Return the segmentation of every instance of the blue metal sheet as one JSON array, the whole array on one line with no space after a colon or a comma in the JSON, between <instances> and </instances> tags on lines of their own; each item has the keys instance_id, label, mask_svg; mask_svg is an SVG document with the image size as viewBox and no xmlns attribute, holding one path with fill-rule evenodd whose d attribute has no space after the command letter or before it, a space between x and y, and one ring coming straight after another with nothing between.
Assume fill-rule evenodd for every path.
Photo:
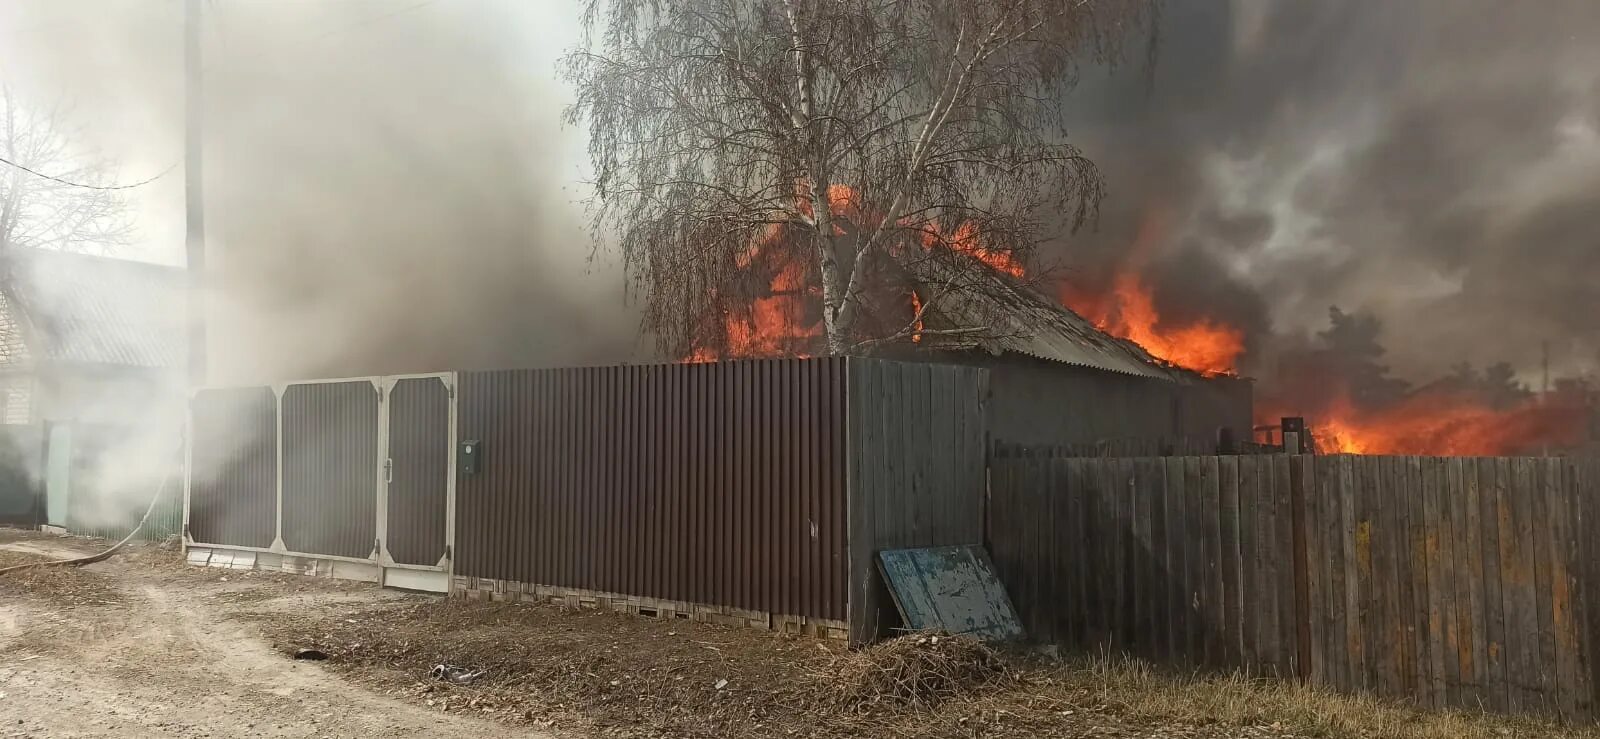
<instances>
[{"instance_id":1,"label":"blue metal sheet","mask_svg":"<svg viewBox=\"0 0 1600 739\"><path fill-rule=\"evenodd\" d=\"M937 630L953 634L968 635L989 641L1019 640L1024 633L1004 586L999 580L985 550L974 545L918 549L886 550L879 553L879 567L906 625L911 630Z\"/></svg>"}]
</instances>

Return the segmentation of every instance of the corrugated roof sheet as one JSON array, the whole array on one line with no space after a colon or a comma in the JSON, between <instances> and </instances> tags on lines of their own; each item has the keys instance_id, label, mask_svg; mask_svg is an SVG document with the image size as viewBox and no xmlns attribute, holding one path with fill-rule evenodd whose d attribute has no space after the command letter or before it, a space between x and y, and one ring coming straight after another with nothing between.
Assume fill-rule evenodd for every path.
<instances>
[{"instance_id":1,"label":"corrugated roof sheet","mask_svg":"<svg viewBox=\"0 0 1600 739\"><path fill-rule=\"evenodd\" d=\"M953 326L986 328L982 333L963 339L995 354L1011 352L1077 366L1172 381L1187 381L1190 374L1167 365L1134 343L1111 336L1060 303L1010 277L978 265L962 262L967 258L954 254L947 258L930 257L904 261L905 269L932 294L945 293L929 311L939 313Z\"/></svg>"},{"instance_id":2,"label":"corrugated roof sheet","mask_svg":"<svg viewBox=\"0 0 1600 739\"><path fill-rule=\"evenodd\" d=\"M28 335L32 358L64 362L159 368L183 367L185 356L185 274L182 269L135 261L40 250L18 251L15 277L7 288L13 307L21 310L31 331Z\"/></svg>"}]
</instances>

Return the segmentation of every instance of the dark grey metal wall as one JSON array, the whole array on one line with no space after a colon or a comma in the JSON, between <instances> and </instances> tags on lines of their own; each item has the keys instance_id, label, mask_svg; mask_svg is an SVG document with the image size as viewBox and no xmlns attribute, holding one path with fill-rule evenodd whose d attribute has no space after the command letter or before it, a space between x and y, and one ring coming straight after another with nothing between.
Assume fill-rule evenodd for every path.
<instances>
[{"instance_id":1,"label":"dark grey metal wall","mask_svg":"<svg viewBox=\"0 0 1600 739\"><path fill-rule=\"evenodd\" d=\"M378 391L369 381L361 381L290 385L282 397L284 450L283 465L282 538L289 551L366 559L373 554L376 541L376 495L378 479Z\"/></svg>"},{"instance_id":2,"label":"dark grey metal wall","mask_svg":"<svg viewBox=\"0 0 1600 739\"><path fill-rule=\"evenodd\" d=\"M449 430L449 393L440 378L400 379L391 390L389 401L389 459L392 465L388 478L386 546L391 557L400 564L436 565L445 554L447 509L451 446Z\"/></svg>"},{"instance_id":3,"label":"dark grey metal wall","mask_svg":"<svg viewBox=\"0 0 1600 739\"><path fill-rule=\"evenodd\" d=\"M1195 379L1187 383L1132 376L1013 355L975 360L969 355L949 355L941 358L988 368L991 373L991 394L987 420L993 439L1025 445L1089 444L1111 440L1156 439L1189 439L1194 447L1214 450L1219 428L1233 427L1239 439L1249 439L1253 420L1252 386L1249 381L1235 378Z\"/></svg>"},{"instance_id":4,"label":"dark grey metal wall","mask_svg":"<svg viewBox=\"0 0 1600 739\"><path fill-rule=\"evenodd\" d=\"M462 373L457 417L461 440L482 440L482 472L458 479L456 574L734 607L777 614L841 620L845 619L845 362L841 358L674 365Z\"/></svg>"},{"instance_id":5,"label":"dark grey metal wall","mask_svg":"<svg viewBox=\"0 0 1600 739\"><path fill-rule=\"evenodd\" d=\"M265 548L271 546L275 537L277 495L277 401L272 389L265 387L201 390L192 399L191 452L188 534L194 542Z\"/></svg>"},{"instance_id":6,"label":"dark grey metal wall","mask_svg":"<svg viewBox=\"0 0 1600 739\"><path fill-rule=\"evenodd\" d=\"M850 641L859 645L877 639L900 621L874 560L877 552L885 549L983 544L983 498L985 490L987 440L985 418L988 372L981 368L915 363L856 360L850 361L848 418L850 570L849 601Z\"/></svg>"}]
</instances>

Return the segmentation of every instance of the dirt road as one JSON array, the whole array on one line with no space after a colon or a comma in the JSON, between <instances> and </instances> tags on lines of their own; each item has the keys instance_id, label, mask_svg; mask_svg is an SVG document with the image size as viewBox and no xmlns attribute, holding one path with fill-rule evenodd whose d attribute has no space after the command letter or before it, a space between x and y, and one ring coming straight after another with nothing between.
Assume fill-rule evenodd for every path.
<instances>
[{"instance_id":1,"label":"dirt road","mask_svg":"<svg viewBox=\"0 0 1600 739\"><path fill-rule=\"evenodd\" d=\"M547 736L471 717L447 714L366 690L330 674L318 663L293 661L270 649L249 626L227 615L231 584L214 578L175 578L119 558L90 568L113 577L99 578L111 592L89 592L75 601L70 592L59 598L7 597L0 599L0 737L252 737ZM75 553L70 545L47 540L0 542L0 550ZM271 608L273 598L289 609L299 597L291 591L267 591L268 598L250 603L253 609ZM426 597L387 593L368 588L352 594L359 600ZM252 586L250 598L260 598L263 591Z\"/></svg>"}]
</instances>

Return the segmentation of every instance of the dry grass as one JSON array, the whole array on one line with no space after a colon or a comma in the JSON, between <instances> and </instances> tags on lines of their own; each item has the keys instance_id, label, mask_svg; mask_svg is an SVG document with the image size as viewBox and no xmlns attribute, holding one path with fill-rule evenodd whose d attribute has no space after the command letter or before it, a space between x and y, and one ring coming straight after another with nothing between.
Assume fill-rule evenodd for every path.
<instances>
[{"instance_id":1,"label":"dry grass","mask_svg":"<svg viewBox=\"0 0 1600 739\"><path fill-rule=\"evenodd\" d=\"M447 712L466 711L509 722L616 736L1001 737L1049 736L1234 738L1239 737L1373 737L1379 739L1550 737L1600 739L1600 732L1539 721L1465 713L1434 713L1371 698L1341 696L1285 682L1238 677L1171 674L1130 659L1106 658L1060 662L998 652L966 639L917 634L851 653L816 641L705 625L536 606L419 599L385 606L256 614L255 618L284 652L312 646L330 654L330 665L356 679ZM430 679L426 673L437 663L486 670L484 679L464 687Z\"/></svg>"},{"instance_id":2,"label":"dry grass","mask_svg":"<svg viewBox=\"0 0 1600 739\"><path fill-rule=\"evenodd\" d=\"M120 602L124 598L107 576L76 567L62 566L47 566L0 574L0 599L11 597L30 597L42 599L55 606L96 606ZM0 550L0 569L12 566L47 561L52 558L37 554Z\"/></svg>"},{"instance_id":3,"label":"dry grass","mask_svg":"<svg viewBox=\"0 0 1600 739\"><path fill-rule=\"evenodd\" d=\"M1152 667L1147 663L1122 657L1103 657L1072 662L1033 677L1058 683L1058 689L1077 694L1131 720L1151 722L1178 721L1235 726L1275 726L1307 736L1346 737L1370 737L1374 739L1503 739L1507 737L1563 737L1573 739L1600 739L1600 730L1589 726L1569 726L1538 718L1512 717L1465 711L1425 711L1397 702L1365 696L1344 695L1283 680L1199 674L1179 675Z\"/></svg>"},{"instance_id":4,"label":"dry grass","mask_svg":"<svg viewBox=\"0 0 1600 739\"><path fill-rule=\"evenodd\" d=\"M908 709L932 710L947 702L1002 687L1013 678L1006 663L997 652L975 639L928 632L894 639L857 652L844 654L828 665L826 671L810 675L825 695L823 702L851 711L865 713L891 713Z\"/></svg>"}]
</instances>

